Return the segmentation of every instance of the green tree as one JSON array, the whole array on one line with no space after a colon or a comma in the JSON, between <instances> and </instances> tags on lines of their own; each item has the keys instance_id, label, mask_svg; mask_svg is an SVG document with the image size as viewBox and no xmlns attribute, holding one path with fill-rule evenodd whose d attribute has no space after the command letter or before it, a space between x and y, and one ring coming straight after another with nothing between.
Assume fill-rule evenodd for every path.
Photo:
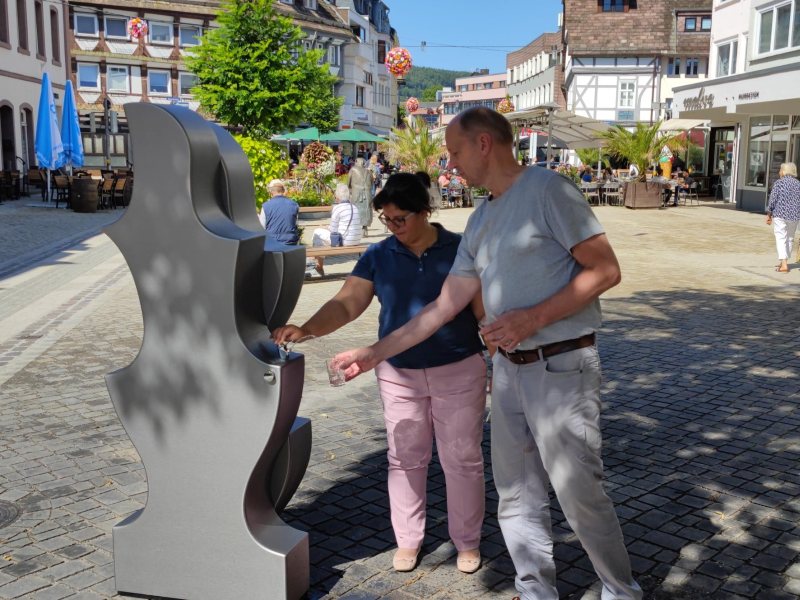
<instances>
[{"instance_id":1,"label":"green tree","mask_svg":"<svg viewBox=\"0 0 800 600\"><path fill-rule=\"evenodd\" d=\"M432 85L424 89L421 94L420 101L428 102L432 102L436 100L436 92L440 90L441 86Z\"/></svg>"},{"instance_id":2,"label":"green tree","mask_svg":"<svg viewBox=\"0 0 800 600\"><path fill-rule=\"evenodd\" d=\"M608 157L604 152L601 156L601 150L598 148L583 148L575 150L583 165L589 166L594 169L597 168L598 162L601 162L604 167L610 167L610 162Z\"/></svg>"},{"instance_id":3,"label":"green tree","mask_svg":"<svg viewBox=\"0 0 800 600\"><path fill-rule=\"evenodd\" d=\"M633 132L617 124L599 136L604 140L605 150L610 154L638 167L640 172L639 179L645 181L646 172L649 167L657 162L661 150L665 145L669 147L673 145L680 134L674 135L660 131L661 120L651 125L639 122Z\"/></svg>"},{"instance_id":4,"label":"green tree","mask_svg":"<svg viewBox=\"0 0 800 600\"><path fill-rule=\"evenodd\" d=\"M254 139L240 135L234 135L235 140L239 143L247 157L250 164L254 179L256 209L260 210L261 205L269 199L268 182L277 178L283 178L288 170L289 162L281 148L276 144L267 140Z\"/></svg>"},{"instance_id":5,"label":"green tree","mask_svg":"<svg viewBox=\"0 0 800 600\"><path fill-rule=\"evenodd\" d=\"M406 171L425 171L432 174L437 160L442 153L442 139L440 135L431 136L428 127L422 122L413 118L408 118L405 127L392 129L391 140L381 145L381 149L387 152L390 161L400 163L402 169Z\"/></svg>"},{"instance_id":6,"label":"green tree","mask_svg":"<svg viewBox=\"0 0 800 600\"><path fill-rule=\"evenodd\" d=\"M193 91L202 108L229 125L241 127L244 134L253 137L262 137L291 128L305 120L324 131L335 129L338 123L338 111L341 101L333 96L334 77L322 61L322 50L306 51L301 44L304 34L290 19L277 13L271 0L223 0L218 19L219 27L209 30L184 61L198 77L200 83Z\"/></svg>"}]
</instances>

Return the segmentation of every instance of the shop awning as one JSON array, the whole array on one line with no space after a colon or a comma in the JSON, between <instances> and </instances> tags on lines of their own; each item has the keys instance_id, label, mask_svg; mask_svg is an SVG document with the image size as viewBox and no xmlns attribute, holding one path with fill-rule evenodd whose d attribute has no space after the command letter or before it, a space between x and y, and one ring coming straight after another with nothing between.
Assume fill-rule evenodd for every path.
<instances>
[{"instance_id":1,"label":"shop awning","mask_svg":"<svg viewBox=\"0 0 800 600\"><path fill-rule=\"evenodd\" d=\"M587 117L581 116L566 110L560 110L550 106L540 106L532 109L508 113L504 115L513 125L520 127L528 127L543 131L552 131L553 137L561 141L569 149L585 148L597 148L601 143L599 136L611 127L606 123Z\"/></svg>"},{"instance_id":2,"label":"shop awning","mask_svg":"<svg viewBox=\"0 0 800 600\"><path fill-rule=\"evenodd\" d=\"M690 119L686 118L686 119L677 118L675 119L671 119L663 122L659 128L659 131L685 131L702 126L708 122L706 120Z\"/></svg>"}]
</instances>

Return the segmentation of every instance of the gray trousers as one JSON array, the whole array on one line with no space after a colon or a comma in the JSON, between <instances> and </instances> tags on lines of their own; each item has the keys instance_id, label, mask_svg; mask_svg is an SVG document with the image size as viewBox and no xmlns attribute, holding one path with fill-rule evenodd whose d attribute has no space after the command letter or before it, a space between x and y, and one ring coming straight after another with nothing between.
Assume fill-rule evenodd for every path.
<instances>
[{"instance_id":1,"label":"gray trousers","mask_svg":"<svg viewBox=\"0 0 800 600\"><path fill-rule=\"evenodd\" d=\"M554 356L528 365L515 365L498 353L494 356L491 428L493 476L499 497L498 519L516 571L516 587L524 600L557 600L548 482L552 485L567 521L579 539L603 585L602 600L640 600L643 592L633 578L619 523L611 501L602 488L602 474L599 389L601 376L599 357L595 346Z\"/></svg>"}]
</instances>

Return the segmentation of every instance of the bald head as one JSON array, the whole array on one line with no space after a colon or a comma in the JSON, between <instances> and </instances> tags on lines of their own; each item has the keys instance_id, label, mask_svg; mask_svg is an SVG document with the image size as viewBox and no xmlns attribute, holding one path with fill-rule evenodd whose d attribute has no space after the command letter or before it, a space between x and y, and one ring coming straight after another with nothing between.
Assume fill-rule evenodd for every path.
<instances>
[{"instance_id":1,"label":"bald head","mask_svg":"<svg viewBox=\"0 0 800 600\"><path fill-rule=\"evenodd\" d=\"M460 112L450 123L447 128L458 127L465 136L472 138L479 133L488 133L496 144L500 146L511 146L513 142L513 133L511 125L506 118L496 111L485 107L473 107Z\"/></svg>"}]
</instances>

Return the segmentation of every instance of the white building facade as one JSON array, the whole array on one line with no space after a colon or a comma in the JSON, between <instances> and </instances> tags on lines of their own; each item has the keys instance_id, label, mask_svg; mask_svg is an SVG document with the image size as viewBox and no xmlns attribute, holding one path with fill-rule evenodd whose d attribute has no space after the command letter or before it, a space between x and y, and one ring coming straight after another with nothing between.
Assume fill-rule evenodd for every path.
<instances>
[{"instance_id":1,"label":"white building facade","mask_svg":"<svg viewBox=\"0 0 800 600\"><path fill-rule=\"evenodd\" d=\"M398 100L397 81L387 70L384 63L386 55L397 42L396 34L390 24L388 7L381 0L336 0L334 3L343 19L348 23L356 39L344 45L343 65L341 74L342 80L337 89L337 94L345 99L341 111L340 129L356 128L380 135L387 135L396 122Z\"/></svg>"},{"instance_id":2,"label":"white building facade","mask_svg":"<svg viewBox=\"0 0 800 600\"><path fill-rule=\"evenodd\" d=\"M563 71L561 62L562 52L562 35L559 31L543 34L524 47L507 55L507 92L516 110L525 110L547 104L557 104L563 108L565 104L562 91Z\"/></svg>"},{"instance_id":3,"label":"white building facade","mask_svg":"<svg viewBox=\"0 0 800 600\"><path fill-rule=\"evenodd\" d=\"M65 39L65 14L67 10L67 0L21 0L17 2L0 0L0 170L24 172L36 164L34 146L36 119L43 72L48 73L53 87L58 113L63 102L63 91L67 77L68 55Z\"/></svg>"},{"instance_id":4,"label":"white building facade","mask_svg":"<svg viewBox=\"0 0 800 600\"><path fill-rule=\"evenodd\" d=\"M682 118L706 119L710 122L713 140L711 156L723 196L736 202L738 208L750 211L764 211L768 191L776 179L781 162L800 162L800 0L715 0L713 25L711 35L710 71L713 76L709 81L677 88L675 92L675 106Z\"/></svg>"}]
</instances>

